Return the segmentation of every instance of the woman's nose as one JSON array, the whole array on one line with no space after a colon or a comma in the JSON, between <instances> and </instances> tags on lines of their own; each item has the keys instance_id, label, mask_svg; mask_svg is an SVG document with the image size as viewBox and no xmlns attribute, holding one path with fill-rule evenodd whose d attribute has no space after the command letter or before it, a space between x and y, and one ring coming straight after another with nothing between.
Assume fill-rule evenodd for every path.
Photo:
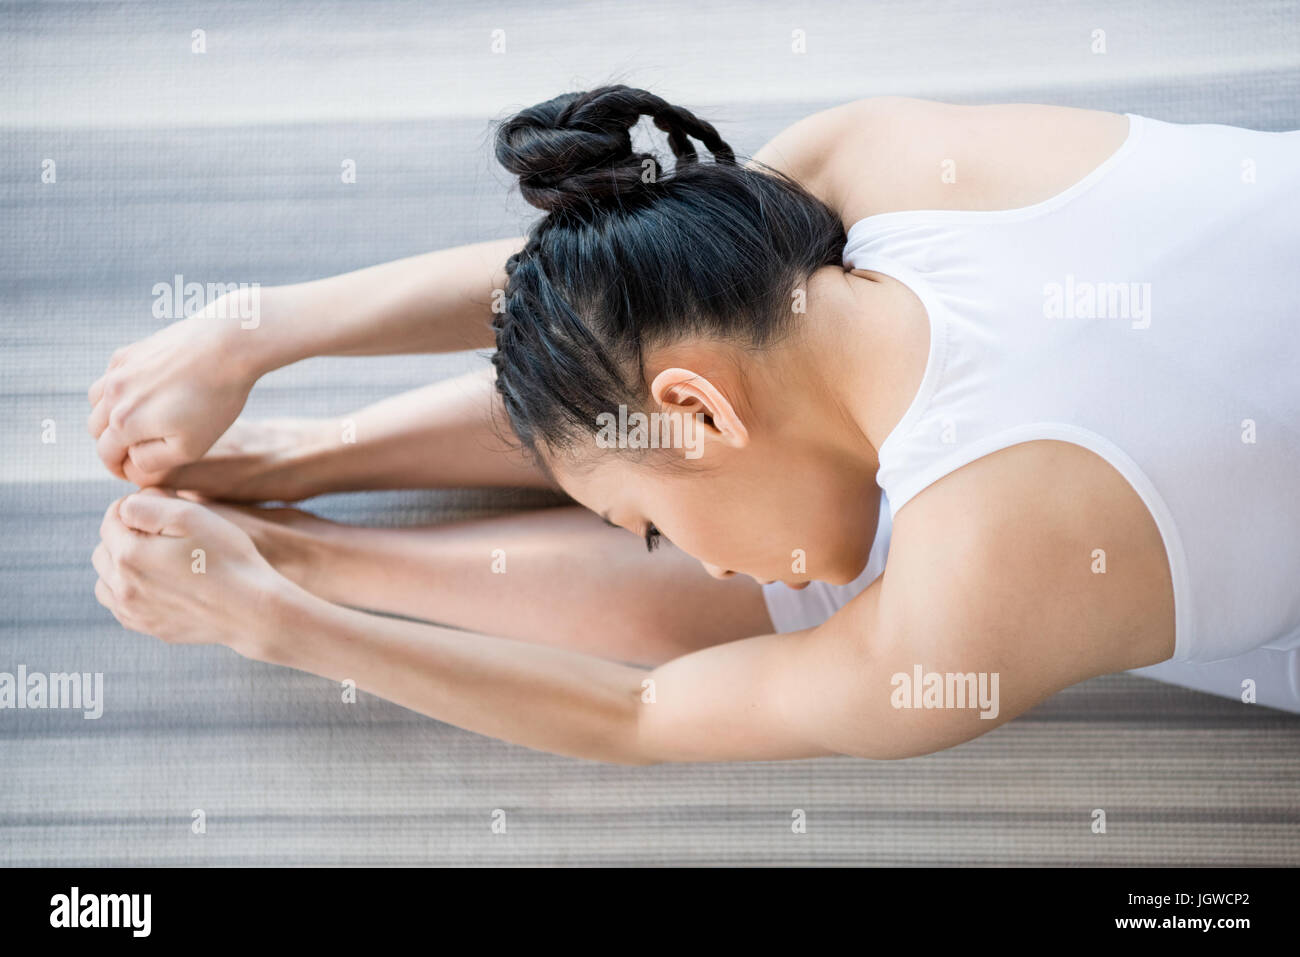
<instances>
[{"instance_id":1,"label":"woman's nose","mask_svg":"<svg viewBox=\"0 0 1300 957\"><path fill-rule=\"evenodd\" d=\"M711 576L718 579L726 579L735 576L734 571L724 569L719 566L710 564L706 562L701 562Z\"/></svg>"}]
</instances>

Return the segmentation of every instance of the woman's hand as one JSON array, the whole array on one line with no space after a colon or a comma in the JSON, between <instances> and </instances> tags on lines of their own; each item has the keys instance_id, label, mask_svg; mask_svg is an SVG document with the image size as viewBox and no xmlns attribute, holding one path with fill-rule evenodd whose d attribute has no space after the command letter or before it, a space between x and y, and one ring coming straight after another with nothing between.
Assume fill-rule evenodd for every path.
<instances>
[{"instance_id":1,"label":"woman's hand","mask_svg":"<svg viewBox=\"0 0 1300 957\"><path fill-rule=\"evenodd\" d=\"M174 644L224 644L249 657L256 657L259 649L275 635L277 598L295 587L274 570L242 529L201 505L160 489L149 489L121 498L109 506L101 525L101 540L91 558L99 577L95 587L96 597L124 627Z\"/></svg>"},{"instance_id":2,"label":"woman's hand","mask_svg":"<svg viewBox=\"0 0 1300 957\"><path fill-rule=\"evenodd\" d=\"M193 317L173 323L150 336L115 352L104 375L91 386L88 396L93 409L88 421L88 432L96 440L99 457L113 474L127 479L127 461L140 474L161 473L199 459L232 424L240 412L255 381L267 368L258 361L259 338L267 307L275 300L274 291L259 288L225 295ZM256 323L240 318L256 315Z\"/></svg>"}]
</instances>

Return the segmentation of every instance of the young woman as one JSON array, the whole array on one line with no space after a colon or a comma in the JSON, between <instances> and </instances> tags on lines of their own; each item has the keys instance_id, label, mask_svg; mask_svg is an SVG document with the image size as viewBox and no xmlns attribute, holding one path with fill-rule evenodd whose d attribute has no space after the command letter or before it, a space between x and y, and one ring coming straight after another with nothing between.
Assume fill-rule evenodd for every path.
<instances>
[{"instance_id":1,"label":"young woman","mask_svg":"<svg viewBox=\"0 0 1300 957\"><path fill-rule=\"evenodd\" d=\"M852 103L803 119L742 165L709 123L642 90L614 86L560 97L523 111L499 127L496 154L544 216L524 238L458 248L261 294L259 323L243 329L226 301L118 352L91 391L90 431L108 468L146 488L110 506L94 556L97 595L125 627L179 643L222 642L244 655L342 680L459 727L554 752L622 763L785 759L839 753L886 759L933 752L989 731L1066 686L1103 673L1158 665L1174 680L1206 675L1232 694L1296 709L1300 631L1300 271L1300 134L1166 123L1141 116L1032 105L965 107L888 97ZM235 421L260 374L306 356L455 350L496 345L491 369L377 404L354 415L356 442L341 442L337 423ZM207 501L299 500L328 490L468 485L557 486L577 505L428 529L345 528L294 510L244 509ZM607 428L641 411L690 427L671 448L619 448ZM675 164L635 151L628 131L645 115L666 135ZM357 607L434 621L438 626L368 614ZM197 490L203 502L151 486Z\"/></svg>"}]
</instances>

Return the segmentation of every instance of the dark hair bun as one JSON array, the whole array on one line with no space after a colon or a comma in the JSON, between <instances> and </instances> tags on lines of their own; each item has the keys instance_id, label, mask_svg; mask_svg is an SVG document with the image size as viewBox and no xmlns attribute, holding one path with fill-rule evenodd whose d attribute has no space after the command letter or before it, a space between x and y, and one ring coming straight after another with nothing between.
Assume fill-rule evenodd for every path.
<instances>
[{"instance_id":1,"label":"dark hair bun","mask_svg":"<svg viewBox=\"0 0 1300 957\"><path fill-rule=\"evenodd\" d=\"M679 167L699 160L691 138L701 141L718 162L735 163L734 154L712 125L646 91L615 84L586 92L565 94L519 112L497 128L495 158L519 179L523 199L547 213L598 206L644 194L662 174L652 153L633 153L631 130L643 115L651 116L656 126L665 133ZM656 164L655 177L645 177L647 159Z\"/></svg>"}]
</instances>

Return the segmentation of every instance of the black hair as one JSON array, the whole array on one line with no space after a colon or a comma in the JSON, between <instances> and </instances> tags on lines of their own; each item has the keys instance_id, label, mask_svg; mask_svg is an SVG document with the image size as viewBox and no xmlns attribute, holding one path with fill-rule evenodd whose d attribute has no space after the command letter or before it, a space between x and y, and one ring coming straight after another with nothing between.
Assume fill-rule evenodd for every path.
<instances>
[{"instance_id":1,"label":"black hair","mask_svg":"<svg viewBox=\"0 0 1300 957\"><path fill-rule=\"evenodd\" d=\"M531 228L524 248L508 260L504 308L494 317L496 385L515 433L527 451L571 452L592 441L599 413L643 409L649 398L642 357L653 346L695 334L752 348L766 346L788 329L794 314L792 295L819 267L839 264L846 236L836 213L790 178L772 169L743 167L712 125L644 90L618 85L563 95L519 112L497 128L495 158L518 178L523 199L547 214ZM654 154L633 152L631 130L646 115L665 133L676 164L667 172ZM692 138L703 143L714 162L700 162Z\"/></svg>"}]
</instances>

